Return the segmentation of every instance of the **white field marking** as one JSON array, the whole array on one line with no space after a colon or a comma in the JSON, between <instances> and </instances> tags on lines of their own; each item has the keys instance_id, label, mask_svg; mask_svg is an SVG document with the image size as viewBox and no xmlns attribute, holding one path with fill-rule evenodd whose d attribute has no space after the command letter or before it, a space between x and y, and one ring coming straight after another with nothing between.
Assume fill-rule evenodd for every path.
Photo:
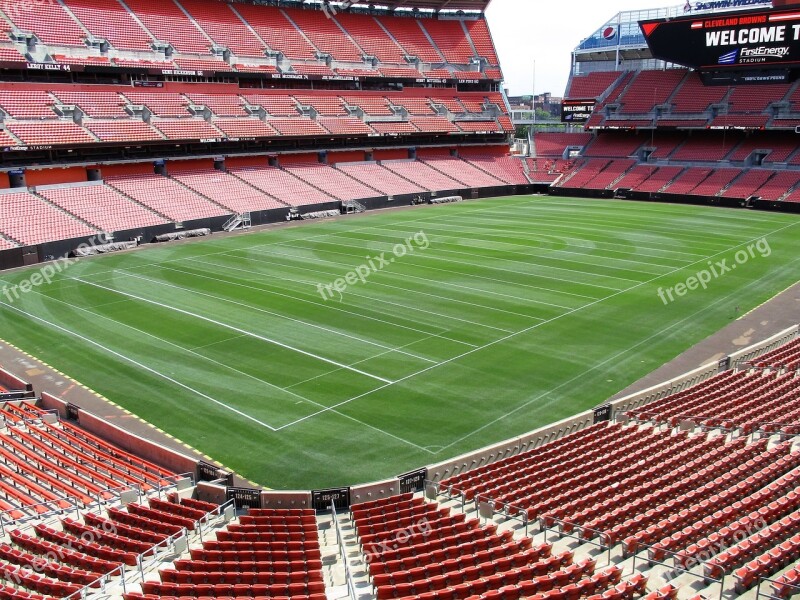
<instances>
[{"instance_id":1,"label":"white field marking","mask_svg":"<svg viewBox=\"0 0 800 600\"><path fill-rule=\"evenodd\" d=\"M367 340L342 332L331 329L312 323L298 319L286 316L264 309L247 304L206 293L187 289L180 286L162 281L158 281L132 273L128 273L123 269L118 270L129 277L143 280L158 285L180 290L187 293L206 297L274 316L296 323L327 332L336 335L377 347L383 350L396 351L407 356L426 362L435 363L436 361L409 353L401 351L385 345Z\"/></svg>"},{"instance_id":2,"label":"white field marking","mask_svg":"<svg viewBox=\"0 0 800 600\"><path fill-rule=\"evenodd\" d=\"M740 211L724 211L718 215L714 212L717 207L710 207L688 206L689 210L703 208L711 220L721 220L742 221L745 225L755 221L764 222L771 225L782 222L779 218L772 219L763 217L768 217L775 213L760 213L751 219L748 215L739 216ZM598 199L587 200L594 206L602 206L602 210L615 211L625 214L630 211L630 202L611 199ZM674 215L674 209L679 208L679 205L669 205L665 203L640 204L643 210L645 209L649 212L670 215ZM586 206L586 202L572 202L566 196L565 201L560 204L567 206ZM661 210L666 207L672 207L665 210Z\"/></svg>"},{"instance_id":3,"label":"white field marking","mask_svg":"<svg viewBox=\"0 0 800 600\"><path fill-rule=\"evenodd\" d=\"M571 224L555 223L542 220L534 222L544 228L565 228L571 231L579 230L584 231L597 232L600 227L599 224L584 226L576 224ZM630 236L633 241L644 239L645 242L653 240L653 236L639 233L631 229L627 229L619 227L607 226L603 223L602 230L612 232L617 236L626 235ZM704 248L707 247L712 251L718 248L724 247L724 244L713 242L699 243L692 241L692 245L698 245ZM677 248L684 247L687 242L671 244L664 240L663 245L666 248ZM671 238L666 238L667 234L662 235L668 240ZM662 244L661 239L657 243Z\"/></svg>"},{"instance_id":4,"label":"white field marking","mask_svg":"<svg viewBox=\"0 0 800 600\"><path fill-rule=\"evenodd\" d=\"M111 288L76 277L70 278L94 287L167 309L198 320L207 322L222 328L227 329L302 355L348 370L360 375L388 384L392 384L392 381L382 377L356 369L338 362L292 346L267 337L259 335L205 316L132 294Z\"/></svg>"},{"instance_id":5,"label":"white field marking","mask_svg":"<svg viewBox=\"0 0 800 600\"><path fill-rule=\"evenodd\" d=\"M800 222L790 224L758 237L748 240L700 260L690 265L678 268L669 273L655 277L648 281L639 283L626 290L620 291L552 318L548 320L491 342L485 345L439 363L412 374L399 379L393 383L381 386L371 391L354 397L332 406L333 409L337 409L341 406L360 399L397 384L408 380L486 349L505 342L513 338L539 328L550 323L564 318L615 297L619 296L695 265L702 263L740 247L799 224ZM280 429L288 428L305 419L313 418L326 411L322 411L304 417L299 421L283 425Z\"/></svg>"},{"instance_id":6,"label":"white field marking","mask_svg":"<svg viewBox=\"0 0 800 600\"><path fill-rule=\"evenodd\" d=\"M495 282L560 294L591 300L597 299L596 297L588 296L562 290L527 284L515 283L511 283L503 280L472 274L468 274L422 265L417 265L426 269L487 280ZM458 264L463 264L498 271L506 272L548 280L557 281L609 290L616 290L619 288L613 288L582 282L577 282L547 275L535 273L518 272L513 270L496 267L492 267L448 259L440 257L431 256L431 258L448 262L452 262ZM343 238L353 241L357 240L379 244L390 244L393 242L383 242L375 240L362 240L362 238ZM565 309L570 309L568 307L536 301L538 303ZM358 248L362 247L330 242L343 247ZM462 253L479 258L488 259L488 257L466 253ZM523 264L534 264L532 263L523 263L509 259L498 259ZM307 250L311 249L300 247L292 246L292 248L302 248ZM364 248L365 251L374 251L369 248ZM449 237L437 234L436 237ZM385 228L377 227L372 230ZM334 252L325 249L326 252ZM448 252L446 249L441 251ZM397 233L390 229L388 230Z\"/></svg>"},{"instance_id":7,"label":"white field marking","mask_svg":"<svg viewBox=\"0 0 800 600\"><path fill-rule=\"evenodd\" d=\"M348 294L365 299L370 302L378 302L397 306L411 310L465 323L476 326L495 330L509 334L510 330L468 320L415 307L411 307L384 299L374 298L348 290ZM318 274L327 277L335 278L337 274L331 274L304 267L284 265L280 263L251 258L248 259L250 263L255 262L263 264L275 265L292 270L300 270ZM371 285L387 287L398 289L411 293L436 297L452 302L458 302L472 305L483 309L492 310L491 308L463 301L459 301L389 285L370 280ZM266 273L240 268L236 268L235 270L258 276L266 276ZM289 281L316 286L316 283L303 281L281 276L282 281ZM517 313L510 313L517 316L540 321L545 319ZM337 266L341 264L315 257L316 262L328 262ZM268 254L258 253L263 256L292 256L276 253ZM202 262L207 264L225 268L234 268L212 263ZM502 312L511 312L500 309L493 309Z\"/></svg>"},{"instance_id":8,"label":"white field marking","mask_svg":"<svg viewBox=\"0 0 800 600\"><path fill-rule=\"evenodd\" d=\"M578 222L603 225L607 222L614 224L618 223L627 224L635 228L650 224L652 219L646 218L635 218L639 214L634 214L629 210L619 210L612 213L614 214L608 214L607 209L602 209L594 211L590 214L585 214L583 219L577 218ZM680 235L690 235L695 232L701 234L707 232L707 226L701 225L688 225ZM672 233L673 225L664 223L660 221L653 225L656 230L664 230L668 233ZM572 216L570 211L552 211L553 218L563 218ZM535 207L522 209L524 213L532 214L536 211ZM736 228L742 228L742 223L733 223L732 226ZM674 215L673 218L681 219L683 215ZM740 232L750 236L751 231ZM598 222L592 218L604 219ZM727 241L735 241L732 238ZM725 238L731 237L726 235Z\"/></svg>"},{"instance_id":9,"label":"white field marking","mask_svg":"<svg viewBox=\"0 0 800 600\"><path fill-rule=\"evenodd\" d=\"M220 401L181 382L139 362L78 333L46 320L41 317L25 311L11 304L0 302L0 304L27 317L32 320L38 321L52 328L63 332L98 348L104 352L117 357L122 360L130 363L142 370L150 373L186 390L269 430L275 432L276 428Z\"/></svg>"},{"instance_id":10,"label":"white field marking","mask_svg":"<svg viewBox=\"0 0 800 600\"><path fill-rule=\"evenodd\" d=\"M592 276L608 278L631 282L636 281L613 275L606 275L599 273L593 273L541 264L532 261L526 262L501 257L493 258L469 252L437 248L437 252L444 252L450 254L462 255L490 261L501 261L540 267L548 269L560 269ZM550 277L533 272L522 272L494 266L477 265L473 263L453 259L448 262L472 266L527 276L548 278ZM617 267L583 262L583 266L592 267L598 266L614 270L626 271L650 276L658 273L637 270L624 267ZM368 241L374 243L380 243L391 244L391 242L382 242L374 240L365 240L361 238L355 238L345 237L344 239L355 241ZM537 254L529 254L524 255L534 258L547 259L551 257ZM447 259L426 253L419 255L446 261ZM571 259L563 259L555 258L554 260L568 261ZM436 237L453 237L451 236L443 236L436 233ZM671 265L663 268L673 268ZM347 247L356 247L343 244Z\"/></svg>"},{"instance_id":11,"label":"white field marking","mask_svg":"<svg viewBox=\"0 0 800 600\"><path fill-rule=\"evenodd\" d=\"M529 249L533 248L529 245L483 238L485 237L476 238L467 231L456 229L443 229L439 227L428 227L426 229L426 233L432 231L434 232L445 231L449 234L456 233L462 233L462 235L448 235L441 233L435 233L436 238L446 238L464 240L465 238L472 237L488 244L494 244L504 246L511 246ZM586 258L591 258L598 259L602 261L612 261L632 263L642 266L644 265L662 268L674 268L674 265L666 265L629 259L604 256L596 256L585 253L546 247L536 248L546 253L568 254ZM541 256L541 254L534 254L527 252L522 252L508 251L518 255L531 256ZM382 230L387 230L397 234L399 231L384 227L376 227L371 231ZM483 246L479 246L475 249L486 250L494 250ZM507 259L500 259L521 263L522 261ZM505 251L499 248L493 248L498 251ZM569 247L576 247L575 245L568 244ZM465 247L460 244L454 244L460 247ZM476 254L476 258L483 255ZM603 250L598 248L592 249Z\"/></svg>"},{"instance_id":12,"label":"white field marking","mask_svg":"<svg viewBox=\"0 0 800 600\"><path fill-rule=\"evenodd\" d=\"M302 385L328 376L329 375L339 372L339 369L328 371L307 379L282 388L288 390L298 387ZM401 347L404 348L424 342L435 337L433 335L410 342ZM390 353L389 351L353 363L354 366L383 356Z\"/></svg>"},{"instance_id":13,"label":"white field marking","mask_svg":"<svg viewBox=\"0 0 800 600\"><path fill-rule=\"evenodd\" d=\"M589 373L609 363L656 338L661 336L668 331L690 320L732 297L741 293L742 289L737 289L727 296L722 297L683 319L664 328L638 343L599 363L552 389L544 392L501 416L443 447L437 454L455 445L493 425L509 417L523 409L584 377ZM746 289L760 282L760 278L744 286ZM790 264L800 261L800 257L788 263Z\"/></svg>"},{"instance_id":14,"label":"white field marking","mask_svg":"<svg viewBox=\"0 0 800 600\"><path fill-rule=\"evenodd\" d=\"M406 274L401 275L383 271L386 275L408 279L414 279L438 286L447 286L471 291L481 295L489 295L512 299L517 302L538 304L566 310L571 308L530 298L524 298L491 290L480 289L449 282L432 280L427 278ZM476 275L470 275L471 277L490 281L513 287L530 287L534 289L541 289L523 284L518 284L493 278ZM305 260L296 254L284 254L271 251L258 253L264 256L283 256L297 260ZM466 276L466 274L428 266L415 264L416 267L456 275ZM336 254L353 258L357 257L352 254L330 250L322 250L329 254ZM311 251L316 251L310 248L289 246L288 249ZM336 262L314 257L317 262L326 262L342 266ZM619 288L609 288L615 290Z\"/></svg>"},{"instance_id":15,"label":"white field marking","mask_svg":"<svg viewBox=\"0 0 800 600\"><path fill-rule=\"evenodd\" d=\"M196 356L202 360L215 364L242 376L253 380L275 390L282 391L299 400L297 404L306 403L323 408L325 405L307 398L292 391L290 386L282 388L263 379L242 371L224 363L198 353L192 349L188 349L164 339L106 316L53 297L46 295L34 290L36 294L45 298L51 300L111 322L157 340L163 343ZM332 411L337 415L384 434L390 437L413 447L430 453L430 451L409 441L338 411ZM221 402L211 399L217 404L247 419L265 426L272 431L277 431L274 427L264 424L248 415ZM187 386L181 386L188 390L198 394L202 397L208 399L208 397ZM100 345L88 340L96 345Z\"/></svg>"},{"instance_id":16,"label":"white field marking","mask_svg":"<svg viewBox=\"0 0 800 600\"><path fill-rule=\"evenodd\" d=\"M329 304L309 300L259 287L252 286L241 283L228 281L206 275L203 275L181 270L173 267L164 267L160 265L154 265L154 266L184 274L211 280L229 285L241 287L265 293L287 298L297 301L351 315L356 314L351 310L345 310ZM358 314L359 318L378 322L390 326L441 339L462 345L473 347L477 345L447 337L443 335L398 324L362 314ZM195 259L190 259L194 262L210 266L236 271L241 271L253 274L251 271L246 271L242 269ZM449 331L444 328L439 327L446 333Z\"/></svg>"},{"instance_id":17,"label":"white field marking","mask_svg":"<svg viewBox=\"0 0 800 600\"><path fill-rule=\"evenodd\" d=\"M138 265L127 266L126 269L143 268L161 265L167 263L180 262L197 258L201 258L230 253L231 249L196 255L186 256ZM403 220L404 223L415 223L441 219L441 215L426 214L425 216L414 219ZM268 246L277 245L285 242L265 242L239 248L235 251L245 251ZM461 214L470 214L495 210L497 209L496 203L485 207L460 211ZM523 202L514 203L515 206L523 206L536 203L558 206L558 203L545 203L543 198L534 198ZM325 233L295 239L291 241L302 241L318 239L327 237L334 232L329 231ZM371 229L372 225L365 225L340 231L349 232L354 232ZM284 232L288 229L296 229L297 226L270 231L254 232L250 235L256 235L267 233ZM91 272L91 275L97 275L113 273L115 269ZM382 215L368 215L377 218ZM207 241L209 246L213 245L211 241ZM431 207L435 213L436 207Z\"/></svg>"},{"instance_id":18,"label":"white field marking","mask_svg":"<svg viewBox=\"0 0 800 600\"><path fill-rule=\"evenodd\" d=\"M634 219L629 209L626 206L624 210L617 211L612 215L608 215L603 213L588 215L595 216L611 217L610 222L623 224L627 223L635 227L639 227L650 224L650 219ZM707 233L709 227L717 225L720 221L723 215L714 215L714 218L704 219L709 222L705 224L693 224L685 225L681 224L681 231L685 231L690 233L694 232L702 234ZM726 228L746 229L738 232L741 234L750 235L754 221L740 218L738 222L729 222L725 224ZM668 225L656 223L652 226L657 230L666 230L667 233L673 233L673 228ZM552 214L556 217L568 216L567 213L560 211L554 211ZM535 211L535 207L524 208L524 212L531 213ZM781 221L773 220L766 223L768 225L773 225ZM730 241L736 241L725 235L726 236L722 236ZM681 218L680 214L674 218ZM757 223L765 223L762 220ZM692 221L697 220L695 216Z\"/></svg>"},{"instance_id":19,"label":"white field marking","mask_svg":"<svg viewBox=\"0 0 800 600\"><path fill-rule=\"evenodd\" d=\"M219 340L211 343L186 349L187 351L194 352L198 350L210 348L217 345L241 339L247 336L243 335L235 335L237 336L230 337L223 340ZM118 321L114 320L124 326L128 327L129 326ZM167 343L172 343L165 340L161 340ZM138 329L131 327L133 329L138 330ZM94 306L90 308L95 308Z\"/></svg>"},{"instance_id":20,"label":"white field marking","mask_svg":"<svg viewBox=\"0 0 800 600\"><path fill-rule=\"evenodd\" d=\"M454 227L461 231L478 232L487 235L495 235L487 232L498 232L497 235L504 237L508 235L525 239L552 238L573 247L593 249L620 254L631 254L631 245L610 241L595 241L588 238L554 235L538 231L515 229L505 226L501 228L485 225L477 226L461 225L463 224L453 225L448 221L447 223L437 223L437 227ZM637 255L660 259L665 258L669 260L689 262L686 258L671 258L663 255L664 253L684 255L690 257L703 257L701 254L638 245L638 241L635 248ZM647 254L640 251L643 249L656 250L661 251L661 254ZM627 250L614 250L600 246L618 246ZM583 241L590 245L574 244L573 241Z\"/></svg>"},{"instance_id":21,"label":"white field marking","mask_svg":"<svg viewBox=\"0 0 800 600\"><path fill-rule=\"evenodd\" d=\"M682 246L677 246L666 243L661 244L662 239L655 239L655 236L647 236L643 239L630 240L630 244L636 244L636 248L686 255L696 257L704 255L674 249ZM584 227L576 226L572 229L565 225L536 222L541 227L565 228L576 233L587 231L592 233L581 235L587 236L580 239L601 244L614 245L626 247L618 242L592 239L591 234L597 234L599 227ZM490 215L482 215L475 226L482 227L495 231L505 231L505 226L508 222L507 217L499 217L495 218ZM507 230L513 234L529 234L533 232L529 229L516 229L512 227ZM629 229L614 234L616 240L626 233L636 233ZM455 225L460 225L459 214L449 221ZM486 222L501 226L497 228L489 228ZM655 242L658 246L641 245L648 242ZM658 257L658 255L646 255L652 257Z\"/></svg>"}]
</instances>

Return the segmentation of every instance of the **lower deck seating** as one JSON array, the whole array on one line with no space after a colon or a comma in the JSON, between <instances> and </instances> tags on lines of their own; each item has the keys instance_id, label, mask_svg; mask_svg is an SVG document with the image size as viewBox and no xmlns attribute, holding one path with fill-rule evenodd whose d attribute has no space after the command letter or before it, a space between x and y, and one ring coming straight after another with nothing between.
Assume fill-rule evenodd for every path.
<instances>
[{"instance_id":1,"label":"lower deck seating","mask_svg":"<svg viewBox=\"0 0 800 600\"><path fill-rule=\"evenodd\" d=\"M190 558L177 559L170 568L161 568L158 580L148 579L141 584L143 594L126 594L126 600L140 599L144 597L189 596L285 597L313 600L325 600L325 594L320 547L316 519L313 510L293 509L281 510L251 509L249 513L216 534L216 539L206 541L201 548L192 548ZM189 507L173 504L172 509Z\"/></svg>"},{"instance_id":2,"label":"lower deck seating","mask_svg":"<svg viewBox=\"0 0 800 600\"><path fill-rule=\"evenodd\" d=\"M125 451L67 422L50 423L46 413L26 402L2 404L0 415L5 423L13 425L0 435L0 470L3 476L3 483L0 487L0 509L10 514L13 520L46 514L76 506L84 506L97 501L111 501L124 489L136 489L149 490L172 485L172 473Z\"/></svg>"},{"instance_id":3,"label":"lower deck seating","mask_svg":"<svg viewBox=\"0 0 800 600\"><path fill-rule=\"evenodd\" d=\"M174 180L160 175L148 174L140 175L106 177L107 184L157 213L163 215L168 219L175 222L184 222L224 215L227 209L213 202Z\"/></svg>"},{"instance_id":4,"label":"lower deck seating","mask_svg":"<svg viewBox=\"0 0 800 600\"><path fill-rule=\"evenodd\" d=\"M383 166L376 163L363 163L361 164L349 164L337 165L337 168L351 177L371 186L383 194L390 196L405 194L411 194L424 191L423 187L413 181L408 180L394 173Z\"/></svg>"},{"instance_id":5,"label":"lower deck seating","mask_svg":"<svg viewBox=\"0 0 800 600\"><path fill-rule=\"evenodd\" d=\"M351 516L378 600L397 598L461 598L475 596L516 600L534 595L573 589L575 596L609 593L610 588L621 583L621 569L615 565L596 572L594 559L588 557L575 562L572 551L555 552L549 543L534 545L531 538L514 539L511 530L498 533L496 524L481 526L478 521L407 495L351 506ZM631 586L630 593L642 593L646 584L646 578L637 576L621 585ZM399 547L387 546L402 531L406 542ZM425 522L424 532L414 529L415 524Z\"/></svg>"},{"instance_id":6,"label":"lower deck seating","mask_svg":"<svg viewBox=\"0 0 800 600\"><path fill-rule=\"evenodd\" d=\"M43 190L39 192L46 199L79 218L105 232L114 232L162 224L168 222L165 218L140 204L125 197L112 188L102 185L76 186Z\"/></svg>"},{"instance_id":7,"label":"lower deck seating","mask_svg":"<svg viewBox=\"0 0 800 600\"><path fill-rule=\"evenodd\" d=\"M396 174L406 179L414 181L423 186L428 191L458 190L464 187L462 183L438 171L423 163L416 161L384 161L382 165Z\"/></svg>"},{"instance_id":8,"label":"lower deck seating","mask_svg":"<svg viewBox=\"0 0 800 600\"><path fill-rule=\"evenodd\" d=\"M335 201L335 197L316 188L288 172L277 167L251 167L249 168L234 168L229 171L241 180L258 189L270 194L277 200L288 206L301 206L327 203Z\"/></svg>"},{"instance_id":9,"label":"lower deck seating","mask_svg":"<svg viewBox=\"0 0 800 600\"><path fill-rule=\"evenodd\" d=\"M0 226L0 233L23 245L34 245L53 241L92 236L99 231L65 212L45 202L39 197L27 192L15 192L17 193L0 194L0 212L3 216Z\"/></svg>"},{"instance_id":10,"label":"lower deck seating","mask_svg":"<svg viewBox=\"0 0 800 600\"><path fill-rule=\"evenodd\" d=\"M259 210L266 210L285 207L285 205L259 190L228 174L220 171L185 171L172 173L172 178L206 198L234 213L242 213Z\"/></svg>"},{"instance_id":11,"label":"lower deck seating","mask_svg":"<svg viewBox=\"0 0 800 600\"><path fill-rule=\"evenodd\" d=\"M492 187L504 185L504 182L471 164L468 162L455 158L434 158L423 160L426 164L441 172L454 180L458 181L467 187Z\"/></svg>"}]
</instances>

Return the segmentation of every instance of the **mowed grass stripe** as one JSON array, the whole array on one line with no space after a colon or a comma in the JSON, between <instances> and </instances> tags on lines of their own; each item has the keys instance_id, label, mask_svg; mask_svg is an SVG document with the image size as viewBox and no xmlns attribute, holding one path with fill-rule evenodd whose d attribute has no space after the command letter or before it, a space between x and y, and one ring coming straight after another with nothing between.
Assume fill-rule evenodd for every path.
<instances>
[{"instance_id":1,"label":"mowed grass stripe","mask_svg":"<svg viewBox=\"0 0 800 600\"><path fill-rule=\"evenodd\" d=\"M648 235L648 227L646 223L631 229L623 228L610 228L608 233L603 232L603 227L600 223L584 226L552 221L546 222L542 219L534 218L527 219L522 217L517 219L510 225L512 231L517 227L524 226L527 221L529 227L542 227L551 235L571 234L576 237L598 242L614 242L618 244L624 242L649 251L673 252L683 254L686 248L690 247L694 249L693 256L704 256L729 246L725 244L713 244L713 245L690 243L675 239L667 233L654 232ZM494 218L490 215L483 215L476 221L477 225L502 229L505 221L501 216Z\"/></svg>"},{"instance_id":2,"label":"mowed grass stripe","mask_svg":"<svg viewBox=\"0 0 800 600\"><path fill-rule=\"evenodd\" d=\"M531 261L531 267L535 272L521 274L533 277L537 276L552 279L557 279L574 284L579 283L578 279L584 280L589 283L615 290L623 289L628 284L639 280L593 272L587 269L576 269L546 264L550 261ZM402 261L407 264L411 262L425 269L428 265L419 263L426 259L438 265L439 272L448 272L455 275L466 275L472 277L479 277L473 273L458 268L459 263L453 259L443 256L437 256L435 252L428 252L423 255L410 255ZM332 256L346 256L355 257L352 251L359 246L348 246L331 242L299 242L290 247L321 253L326 253ZM490 266L486 266L487 271L499 271L501 269ZM502 274L510 273L507 268ZM557 309L566 307L557 305ZM499 281L506 282L506 278Z\"/></svg>"},{"instance_id":3,"label":"mowed grass stripe","mask_svg":"<svg viewBox=\"0 0 800 600\"><path fill-rule=\"evenodd\" d=\"M503 331L501 327L493 326L485 317L486 311L502 314L493 317L502 319L504 314L522 318L515 321L524 325L531 319L542 321L552 312L559 312L560 306L553 307L540 301L530 301L530 308L524 313L520 311L519 303L529 301L519 296L504 298L502 294L462 285L449 283L412 274L420 270L416 267L401 269L402 265L395 263L391 267L371 275L366 284L348 287L340 300L344 302L344 296L362 297L372 287L386 288L423 296L410 304L401 306L421 314L431 314L435 317L451 318L482 328ZM271 266L286 267L300 272L303 276L332 281L344 274L341 264L337 261L272 251L268 254L260 251L256 256L251 252L248 257L249 263L264 264L265 274ZM315 288L316 283L302 280L301 285L310 285ZM423 293L425 289L438 290L436 294ZM471 318L480 318L480 321L470 321ZM393 291L388 297L396 297ZM450 286L442 290L442 285ZM496 306L486 306L491 302ZM447 312L453 313L448 317Z\"/></svg>"},{"instance_id":4,"label":"mowed grass stripe","mask_svg":"<svg viewBox=\"0 0 800 600\"><path fill-rule=\"evenodd\" d=\"M233 258L228 265L198 259L197 269L211 267L214 271L214 277L201 274L197 276L255 290L262 290L268 294L305 300L306 305L320 306L324 308L323 313L333 311L338 322L348 323L351 329L374 331L374 323L382 323L392 326L392 335L416 333L428 337L433 336L444 342L446 346L477 347L497 328L490 324L482 328L477 328L470 323L465 323L463 317L444 314L444 325L442 316L426 309L418 310L412 305L404 305L404 311L396 311L397 303L387 299L397 295L387 295L386 306L367 300L362 300L366 285L347 292L339 299L324 300L317 292L314 285L304 280L297 280L289 276L281 278L278 292L268 279L270 271L257 264L265 261L251 259L243 263L241 259ZM270 266L284 267L278 263L267 262ZM214 257L217 261L226 259L222 257Z\"/></svg>"},{"instance_id":5,"label":"mowed grass stripe","mask_svg":"<svg viewBox=\"0 0 800 600\"><path fill-rule=\"evenodd\" d=\"M127 292L120 289L116 289L76 277L76 280L132 299L137 301L146 303L168 311L173 311L186 316L193 320L202 321L217 327L229 330L279 348L287 352L299 354L308 358L351 371L355 374L371 378L386 384L393 382L381 376L350 367L348 365L315 353L310 350L303 349L273 338L268 337L243 328L252 323L252 319L248 319L240 325L235 325L212 318L198 312L194 312L163 302L146 297L139 293Z\"/></svg>"},{"instance_id":6,"label":"mowed grass stripe","mask_svg":"<svg viewBox=\"0 0 800 600\"><path fill-rule=\"evenodd\" d=\"M736 243L736 238L729 238L712 241L700 234L685 235L676 226L676 231L671 233L667 228L660 230L650 229L646 222L627 226L591 220L573 222L565 216L532 214L528 215L523 214L517 221L523 222L529 220L547 228L564 229L575 232L595 232L602 229L611 234L619 235L619 232L625 232L623 237L634 243L644 243L655 247L662 245L669 249L678 249L689 243L703 254L711 254L725 249ZM481 219L492 220L491 216L485 216ZM749 232L743 232L743 236L748 237Z\"/></svg>"},{"instance_id":7,"label":"mowed grass stripe","mask_svg":"<svg viewBox=\"0 0 800 600\"><path fill-rule=\"evenodd\" d=\"M518 317L515 322L527 322L532 319L523 314L509 311L499 311L494 308L437 295L420 293L419 289L410 289L382 283L390 274L387 270L372 274L369 279L348 287L343 293L324 291L327 302L337 302L341 305L371 307L378 303L388 310L400 309L404 311L431 317L435 322L452 321L455 328L474 327L490 332L510 333L511 331L498 324L490 324L485 315L486 311L505 313L511 317ZM299 271L300 275L333 282L345 275L340 266L332 262L333 268L325 265L315 267L294 265L290 266L293 271ZM439 303L423 302L401 303L397 302L397 290L435 298ZM251 259L247 262L267 265L263 271L241 268L236 270L257 275L262 273L266 276L269 271L269 266L288 267L279 260ZM309 286L316 290L318 284L313 281L300 280L287 276L281 281L299 284L301 289L305 289ZM307 260L300 261L304 265L317 265L330 262L317 258L313 263ZM290 255L280 254L282 260L292 262ZM364 300L361 305L357 302L353 303L353 299ZM505 315L495 315L494 319L502 319ZM388 288L392 291L372 289L377 288ZM461 305L453 308L453 304ZM327 267L329 271L322 270ZM540 321L544 319L533 318Z\"/></svg>"},{"instance_id":8,"label":"mowed grass stripe","mask_svg":"<svg viewBox=\"0 0 800 600\"><path fill-rule=\"evenodd\" d=\"M652 256L642 252L642 248L638 248L634 253L632 245L608 243L599 243L579 238L571 238L538 232L534 235L524 235L523 231L517 229L480 226L452 225L448 223L440 223L426 228L438 237L460 239L471 248L501 251L510 245L516 251L520 249L565 253L602 260L617 261L633 264L671 268L692 262L688 256L697 258L701 256L682 254L681 258L668 256L665 252ZM403 223L380 226L382 230L404 232ZM659 262L645 261L643 257L656 258ZM626 248L622 251L611 247ZM642 260L636 260L637 255Z\"/></svg>"},{"instance_id":9,"label":"mowed grass stripe","mask_svg":"<svg viewBox=\"0 0 800 600\"><path fill-rule=\"evenodd\" d=\"M450 242L447 238L452 236L432 235L435 245L435 254L424 253L419 256L433 256L437 259L473 267L485 268L518 274L521 272L513 269L514 266L534 267L538 264L531 260L541 258L548 262L576 273L594 275L598 273L593 269L597 267L612 273L614 277L652 275L672 270L668 267L664 268L642 269L637 266L613 264L614 260L601 256L599 261L587 260L585 254L578 258L557 256L557 251L547 250L542 253L524 253L507 249L492 255L485 252L477 252L475 247ZM365 234L348 234L346 239L368 239ZM592 273L585 273L580 269L593 268ZM525 261L516 260L520 256L526 257ZM464 237L459 237L458 240L464 241ZM536 275L535 271L529 274Z\"/></svg>"},{"instance_id":10,"label":"mowed grass stripe","mask_svg":"<svg viewBox=\"0 0 800 600\"><path fill-rule=\"evenodd\" d=\"M535 240L515 241L510 236L497 236L501 239L492 239L485 235L479 236L480 229L474 228L469 233L463 229L449 229L427 226L426 231L438 241L446 243L448 248L457 249L470 256L494 260L503 259L513 262L528 264L517 259L506 258L506 254L530 257L539 257L565 254L571 257L579 257L582 264L590 265L605 264L623 263L631 268L651 268L669 270L677 265L639 261L632 258L613 257L608 252L601 255L564 249L549 239L540 238ZM393 231L386 228L375 228L381 231ZM352 234L357 236L366 234Z\"/></svg>"},{"instance_id":11,"label":"mowed grass stripe","mask_svg":"<svg viewBox=\"0 0 800 600\"><path fill-rule=\"evenodd\" d=\"M509 198L388 212L176 245L82 261L66 273L154 297L231 324L291 340L320 338L340 362L395 380L409 371L407 354L385 351L320 329L325 328L425 358L418 369L445 363L400 383L388 385L300 356L284 359L259 340L170 313L75 282L57 283L43 291L60 302L25 295L19 305L31 314L80 332L118 354L111 354L41 322L23 319L0 306L3 336L250 478L272 487L301 489L376 480L516 435L598 403L730 321L737 305L743 313L796 280L796 232L787 229L770 235L773 256L752 261L703 289L664 307L656 293L659 286L673 286L704 265L701 259L732 239L740 243L798 221L794 216L692 207L562 198ZM549 272L535 283L553 291L534 290L532 275L510 273L553 258L580 262L579 270L593 272L603 265L641 271L679 270L634 289L619 281L623 293L519 334L565 311L536 301L579 307L593 301L573 294L602 298L616 292L592 287L564 273ZM423 230L432 242L429 260L421 254L400 261L344 294L342 302L324 302L314 287L364 262L364 256ZM152 366L203 394L219 399L276 428L273 432L126 360ZM707 229L704 240L670 236L670 231L691 235ZM160 282L151 284L118 274L115 270ZM25 279L25 272L3 276L10 281ZM513 330L511 338L490 327Z\"/></svg>"}]
</instances>

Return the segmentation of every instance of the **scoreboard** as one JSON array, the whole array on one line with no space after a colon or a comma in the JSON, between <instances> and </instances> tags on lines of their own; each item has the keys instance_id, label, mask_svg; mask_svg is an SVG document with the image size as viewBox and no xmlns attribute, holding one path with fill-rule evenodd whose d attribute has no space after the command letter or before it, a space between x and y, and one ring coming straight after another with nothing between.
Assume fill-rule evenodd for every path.
<instances>
[{"instance_id":1,"label":"scoreboard","mask_svg":"<svg viewBox=\"0 0 800 600\"><path fill-rule=\"evenodd\" d=\"M669 62L705 71L746 70L759 70L786 71L800 66L800 7L794 8L733 12L643 21L639 24L654 57Z\"/></svg>"},{"instance_id":2,"label":"scoreboard","mask_svg":"<svg viewBox=\"0 0 800 600\"><path fill-rule=\"evenodd\" d=\"M594 111L596 100L586 100L564 99L561 105L561 121L565 123L584 123L588 121Z\"/></svg>"}]
</instances>

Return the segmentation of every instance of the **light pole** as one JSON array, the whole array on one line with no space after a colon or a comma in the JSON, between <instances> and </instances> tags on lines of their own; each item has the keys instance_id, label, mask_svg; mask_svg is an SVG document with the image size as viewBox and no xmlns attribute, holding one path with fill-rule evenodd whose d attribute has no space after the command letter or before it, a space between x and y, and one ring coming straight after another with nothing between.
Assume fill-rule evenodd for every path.
<instances>
[{"instance_id":1,"label":"light pole","mask_svg":"<svg viewBox=\"0 0 800 600\"><path fill-rule=\"evenodd\" d=\"M533 61L532 84L532 92L531 105L533 116L533 122L535 125L536 121L535 94L536 78L536 60L534 57Z\"/></svg>"}]
</instances>

